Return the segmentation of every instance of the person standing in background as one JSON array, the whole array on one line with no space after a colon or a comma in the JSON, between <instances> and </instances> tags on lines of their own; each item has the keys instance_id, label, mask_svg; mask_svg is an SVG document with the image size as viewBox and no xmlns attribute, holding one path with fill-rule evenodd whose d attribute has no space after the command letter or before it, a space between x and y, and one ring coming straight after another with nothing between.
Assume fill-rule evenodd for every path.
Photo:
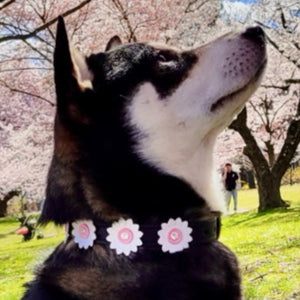
<instances>
[{"instance_id":1,"label":"person standing in background","mask_svg":"<svg viewBox=\"0 0 300 300\"><path fill-rule=\"evenodd\" d=\"M222 174L222 178L224 183L225 189L225 199L227 207L227 210L229 210L230 203L231 197L232 196L234 204L234 211L237 211L237 189L236 189L238 178L239 180L238 174L232 170L232 166L230 163L226 163L224 170Z\"/></svg>"}]
</instances>

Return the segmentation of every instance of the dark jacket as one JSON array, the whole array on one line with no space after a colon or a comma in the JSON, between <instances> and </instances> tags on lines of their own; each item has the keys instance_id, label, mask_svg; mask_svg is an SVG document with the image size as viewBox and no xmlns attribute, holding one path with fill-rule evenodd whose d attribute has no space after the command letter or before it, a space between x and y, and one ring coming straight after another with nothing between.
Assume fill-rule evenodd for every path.
<instances>
[{"instance_id":1,"label":"dark jacket","mask_svg":"<svg viewBox=\"0 0 300 300\"><path fill-rule=\"evenodd\" d=\"M235 189L236 187L236 179L237 181L239 177L238 176L236 172L232 171L231 172L227 172L227 175L225 181L225 186L226 190L231 191Z\"/></svg>"}]
</instances>

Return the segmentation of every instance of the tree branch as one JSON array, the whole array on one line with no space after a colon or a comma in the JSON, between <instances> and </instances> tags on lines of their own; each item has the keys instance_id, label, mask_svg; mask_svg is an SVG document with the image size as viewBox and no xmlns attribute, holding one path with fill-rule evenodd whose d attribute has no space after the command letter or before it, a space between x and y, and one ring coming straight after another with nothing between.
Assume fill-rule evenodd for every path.
<instances>
[{"instance_id":1,"label":"tree branch","mask_svg":"<svg viewBox=\"0 0 300 300\"><path fill-rule=\"evenodd\" d=\"M288 91L290 87L290 85L288 84L286 85L280 85L282 86L278 85L261 85L261 87L268 88L280 89L280 90L284 91Z\"/></svg>"},{"instance_id":2,"label":"tree branch","mask_svg":"<svg viewBox=\"0 0 300 300\"><path fill-rule=\"evenodd\" d=\"M20 68L4 69L0 70L0 73L11 72L20 71L35 70L48 70L46 71L52 70L52 68L40 67L26 67L24 68Z\"/></svg>"},{"instance_id":3,"label":"tree branch","mask_svg":"<svg viewBox=\"0 0 300 300\"><path fill-rule=\"evenodd\" d=\"M250 130L247 126L247 111L245 107L243 110L233 122L229 125L229 129L232 129L236 131L240 134L244 141L246 145L244 149L244 154L248 156L254 167L256 171L258 176L263 173L268 172L269 168L267 160L266 160L257 144L257 143ZM264 168L264 172L259 171Z\"/></svg>"},{"instance_id":4,"label":"tree branch","mask_svg":"<svg viewBox=\"0 0 300 300\"><path fill-rule=\"evenodd\" d=\"M122 4L119 0L111 0L113 4L120 13L126 24L126 26L129 32L128 38L128 42L137 42L137 38L135 34L135 32L128 17L128 15Z\"/></svg>"},{"instance_id":5,"label":"tree branch","mask_svg":"<svg viewBox=\"0 0 300 300\"><path fill-rule=\"evenodd\" d=\"M203 1L199 4L198 5L196 8L192 9L192 6L199 0L190 0L186 7L184 12L186 13L190 13L198 10L206 4L209 3L209 0Z\"/></svg>"},{"instance_id":6,"label":"tree branch","mask_svg":"<svg viewBox=\"0 0 300 300\"><path fill-rule=\"evenodd\" d=\"M287 135L284 144L276 161L271 171L274 177L281 178L289 167L289 163L293 158L300 142L300 117L298 116L299 117L291 121L287 131Z\"/></svg>"},{"instance_id":7,"label":"tree branch","mask_svg":"<svg viewBox=\"0 0 300 300\"><path fill-rule=\"evenodd\" d=\"M272 174L281 178L284 174L289 166L289 163L293 158L296 152L298 146L300 142L300 97L299 99L297 109L294 119L291 121L287 131L287 133L285 141L282 147L279 155L272 169Z\"/></svg>"},{"instance_id":8,"label":"tree branch","mask_svg":"<svg viewBox=\"0 0 300 300\"><path fill-rule=\"evenodd\" d=\"M266 38L269 43L284 57L289 61L295 65L298 69L300 69L300 65L298 63L297 59L293 59L292 57L285 54L285 51L280 49L279 45L266 34Z\"/></svg>"},{"instance_id":9,"label":"tree branch","mask_svg":"<svg viewBox=\"0 0 300 300\"><path fill-rule=\"evenodd\" d=\"M294 41L292 42L296 49L300 51L300 44L297 42Z\"/></svg>"},{"instance_id":10,"label":"tree branch","mask_svg":"<svg viewBox=\"0 0 300 300\"><path fill-rule=\"evenodd\" d=\"M21 190L17 189L13 190L5 194L2 200L0 200L0 201L7 202L15 196L19 196L21 194Z\"/></svg>"},{"instance_id":11,"label":"tree branch","mask_svg":"<svg viewBox=\"0 0 300 300\"><path fill-rule=\"evenodd\" d=\"M5 36L1 38L0 39L0 43L3 42L11 40L25 40L27 39L35 36L40 32L46 29L56 22L58 18L59 17L55 17L55 18L49 21L41 26L37 28L33 31L27 34L21 34L9 36ZM63 17L65 17L71 14L80 9L92 1L90 0L85 0L77 6L69 10L62 14Z\"/></svg>"},{"instance_id":12,"label":"tree branch","mask_svg":"<svg viewBox=\"0 0 300 300\"><path fill-rule=\"evenodd\" d=\"M266 127L267 125L262 115L257 108L258 107L251 102L253 101L251 101L249 102L252 108L258 115L262 122L262 124Z\"/></svg>"},{"instance_id":13,"label":"tree branch","mask_svg":"<svg viewBox=\"0 0 300 300\"><path fill-rule=\"evenodd\" d=\"M15 92L27 95L33 97L37 98L44 101L49 104L53 107L55 106L55 103L54 103L46 98L43 97L26 91L13 87L9 86L5 81L1 80L0 81L3 85L4 86L12 92Z\"/></svg>"},{"instance_id":14,"label":"tree branch","mask_svg":"<svg viewBox=\"0 0 300 300\"><path fill-rule=\"evenodd\" d=\"M37 48L30 44L29 41L25 40L22 41L34 51L36 52L48 62L52 64L52 60L49 58Z\"/></svg>"},{"instance_id":15,"label":"tree branch","mask_svg":"<svg viewBox=\"0 0 300 300\"><path fill-rule=\"evenodd\" d=\"M31 60L29 61L36 60L43 61L44 59L45 58L37 57L31 56L33 57L28 57L12 58L0 60L0 64L4 64L15 61L19 62L25 60Z\"/></svg>"},{"instance_id":16,"label":"tree branch","mask_svg":"<svg viewBox=\"0 0 300 300\"><path fill-rule=\"evenodd\" d=\"M5 3L0 7L0 11L6 7L10 5L16 1L17 0L11 0Z\"/></svg>"},{"instance_id":17,"label":"tree branch","mask_svg":"<svg viewBox=\"0 0 300 300\"><path fill-rule=\"evenodd\" d=\"M296 84L300 83L300 78L295 78L297 79L290 78L292 79L287 79L286 78L285 83L290 84Z\"/></svg>"}]
</instances>

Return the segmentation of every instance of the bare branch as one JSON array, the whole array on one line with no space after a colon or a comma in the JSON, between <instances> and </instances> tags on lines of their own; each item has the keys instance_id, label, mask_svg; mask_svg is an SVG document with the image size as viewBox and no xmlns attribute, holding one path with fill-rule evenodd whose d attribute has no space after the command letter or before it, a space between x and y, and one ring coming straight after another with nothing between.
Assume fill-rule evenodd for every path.
<instances>
[{"instance_id":1,"label":"bare branch","mask_svg":"<svg viewBox=\"0 0 300 300\"><path fill-rule=\"evenodd\" d=\"M36 60L42 61L45 59L40 57L35 57L31 56L33 57L28 57L12 58L0 60L0 64L16 61L19 62L23 60L31 60L29 61Z\"/></svg>"},{"instance_id":2,"label":"bare branch","mask_svg":"<svg viewBox=\"0 0 300 300\"><path fill-rule=\"evenodd\" d=\"M286 20L282 7L280 5L280 11L281 11L280 13L281 21L283 28L287 31L289 31L288 28Z\"/></svg>"},{"instance_id":3,"label":"bare branch","mask_svg":"<svg viewBox=\"0 0 300 300\"><path fill-rule=\"evenodd\" d=\"M244 141L246 145L243 151L244 154L249 157L256 171L258 176L262 173L258 170L264 169L265 171L269 170L269 168L268 163L266 159L263 155L257 143L250 130L247 126L247 111L245 107L242 111L233 122L229 125L229 129L235 130L236 131L240 134Z\"/></svg>"},{"instance_id":4,"label":"bare branch","mask_svg":"<svg viewBox=\"0 0 300 300\"><path fill-rule=\"evenodd\" d=\"M52 106L53 108L55 105L55 103L54 103L48 99L43 97L26 91L13 87L9 86L5 81L1 80L0 81L3 85L4 86L12 92L15 92L27 95L33 97L37 98L46 102Z\"/></svg>"},{"instance_id":5,"label":"bare branch","mask_svg":"<svg viewBox=\"0 0 300 300\"><path fill-rule=\"evenodd\" d=\"M280 85L282 86L276 85L261 85L261 87L268 88L280 89L280 90L284 91L288 91L290 87L290 85Z\"/></svg>"},{"instance_id":6,"label":"bare branch","mask_svg":"<svg viewBox=\"0 0 300 300\"><path fill-rule=\"evenodd\" d=\"M4 69L0 70L0 73L11 72L20 71L35 70L48 70L46 71L52 70L52 68L40 67L27 67L23 68L18 68L8 69Z\"/></svg>"},{"instance_id":7,"label":"bare branch","mask_svg":"<svg viewBox=\"0 0 300 300\"><path fill-rule=\"evenodd\" d=\"M265 127L266 125L266 123L263 117L262 116L262 115L257 108L257 106L252 103L254 102L250 101L249 103L254 111L257 113L262 122Z\"/></svg>"},{"instance_id":8,"label":"bare branch","mask_svg":"<svg viewBox=\"0 0 300 300\"><path fill-rule=\"evenodd\" d=\"M298 50L300 51L300 44L297 42L293 41L293 44L297 49Z\"/></svg>"},{"instance_id":9,"label":"bare branch","mask_svg":"<svg viewBox=\"0 0 300 300\"><path fill-rule=\"evenodd\" d=\"M6 7L10 5L16 1L17 0L11 0L5 3L0 7L0 11Z\"/></svg>"},{"instance_id":10,"label":"bare branch","mask_svg":"<svg viewBox=\"0 0 300 300\"><path fill-rule=\"evenodd\" d=\"M15 196L19 196L21 194L21 190L19 189L14 190L10 191L4 195L3 199L0 200L0 201L7 202Z\"/></svg>"},{"instance_id":11,"label":"bare branch","mask_svg":"<svg viewBox=\"0 0 300 300\"><path fill-rule=\"evenodd\" d=\"M290 101L292 100L290 99L288 99L282 103L274 113L273 117L271 122L273 123L274 122L277 115L282 108Z\"/></svg>"},{"instance_id":12,"label":"bare branch","mask_svg":"<svg viewBox=\"0 0 300 300\"><path fill-rule=\"evenodd\" d=\"M293 84L299 84L300 82L300 78L291 78L283 80L286 84L287 85L264 85L266 84L261 85L261 87L268 88L280 89L281 90L286 92L287 91L288 91L292 83Z\"/></svg>"},{"instance_id":13,"label":"bare branch","mask_svg":"<svg viewBox=\"0 0 300 300\"><path fill-rule=\"evenodd\" d=\"M284 57L289 61L295 65L298 69L300 69L300 65L297 60L298 59L293 59L291 56L287 55L286 54L284 50L280 49L279 45L266 34L266 38L269 43Z\"/></svg>"},{"instance_id":14,"label":"bare branch","mask_svg":"<svg viewBox=\"0 0 300 300\"><path fill-rule=\"evenodd\" d=\"M47 61L50 63L52 63L52 60L49 58L37 48L30 44L27 40L23 40L23 42L27 45L34 51L37 53Z\"/></svg>"},{"instance_id":15,"label":"bare branch","mask_svg":"<svg viewBox=\"0 0 300 300\"><path fill-rule=\"evenodd\" d=\"M80 16L82 19L83 20L78 20L75 25L72 33L72 36L75 35L75 34L83 25L87 20L88 18L88 10L87 8L85 12L80 14Z\"/></svg>"},{"instance_id":16,"label":"bare branch","mask_svg":"<svg viewBox=\"0 0 300 300\"><path fill-rule=\"evenodd\" d=\"M285 162L290 162L295 154L295 153L300 141L300 118L295 118L297 119L292 120L288 128L286 138L283 145L279 155L272 169L272 173L280 178L283 176L289 165Z\"/></svg>"},{"instance_id":17,"label":"bare branch","mask_svg":"<svg viewBox=\"0 0 300 300\"><path fill-rule=\"evenodd\" d=\"M30 5L34 11L38 16L43 23L44 25L46 22L47 14L45 4L46 6L46 2L47 1L43 2L43 12L42 14L40 13L39 12L34 5L30 3ZM54 41L55 37L53 33L50 29L50 27L47 27L47 30L52 38L53 38ZM44 42L46 42L45 40Z\"/></svg>"},{"instance_id":18,"label":"bare branch","mask_svg":"<svg viewBox=\"0 0 300 300\"><path fill-rule=\"evenodd\" d=\"M193 9L192 8L193 5L197 3L196 2L199 0L190 0L185 9L185 13L190 13L198 10L206 4L209 3L209 0L203 1L199 4L198 5L198 6Z\"/></svg>"},{"instance_id":19,"label":"bare branch","mask_svg":"<svg viewBox=\"0 0 300 300\"><path fill-rule=\"evenodd\" d=\"M128 36L128 41L131 42L137 42L137 38L135 34L134 28L133 28L129 19L128 14L124 8L122 4L119 0L111 0L113 4L120 13L122 17L125 22L126 26L128 30L129 35Z\"/></svg>"},{"instance_id":20,"label":"bare branch","mask_svg":"<svg viewBox=\"0 0 300 300\"><path fill-rule=\"evenodd\" d=\"M21 34L9 36L5 36L1 38L0 39L0 43L3 42L11 40L25 40L29 38L37 36L38 33L46 29L52 25L57 21L58 17L56 17L54 18L48 22L37 28L33 31L27 34ZM63 17L65 17L71 14L80 9L92 1L90 0L86 0L82 2L82 3L75 7L69 10L62 14Z\"/></svg>"},{"instance_id":21,"label":"bare branch","mask_svg":"<svg viewBox=\"0 0 300 300\"><path fill-rule=\"evenodd\" d=\"M300 78L295 79L291 78L292 79L287 79L286 78L285 83L290 84L296 84L300 83Z\"/></svg>"}]
</instances>

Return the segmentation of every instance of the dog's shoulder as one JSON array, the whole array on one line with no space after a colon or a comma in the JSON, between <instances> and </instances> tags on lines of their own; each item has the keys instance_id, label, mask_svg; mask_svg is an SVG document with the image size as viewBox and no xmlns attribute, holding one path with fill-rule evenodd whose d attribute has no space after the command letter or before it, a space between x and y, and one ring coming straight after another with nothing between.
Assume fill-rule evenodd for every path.
<instances>
[{"instance_id":1,"label":"dog's shoulder","mask_svg":"<svg viewBox=\"0 0 300 300\"><path fill-rule=\"evenodd\" d=\"M26 292L21 300L54 300L52 299L59 300L77 300L79 299L73 297L73 296L67 294L60 289L54 286L49 286L39 281L36 280L26 285L27 289L28 288Z\"/></svg>"},{"instance_id":2,"label":"dog's shoulder","mask_svg":"<svg viewBox=\"0 0 300 300\"><path fill-rule=\"evenodd\" d=\"M126 257L117 255L104 247L97 245L87 251L78 250L72 242L61 244L49 258L39 272L36 281L32 283L30 289L23 300L40 299L63 299L67 300L80 299L92 299L96 300L107 299L134 299L138 300L153 299L161 300L168 299L179 299L184 294L187 299L193 299L194 295L200 295L213 299L239 299L240 295L239 287L240 279L237 260L234 254L226 247L218 241L201 246L197 249L192 249L173 255L148 251L143 251Z\"/></svg>"}]
</instances>

